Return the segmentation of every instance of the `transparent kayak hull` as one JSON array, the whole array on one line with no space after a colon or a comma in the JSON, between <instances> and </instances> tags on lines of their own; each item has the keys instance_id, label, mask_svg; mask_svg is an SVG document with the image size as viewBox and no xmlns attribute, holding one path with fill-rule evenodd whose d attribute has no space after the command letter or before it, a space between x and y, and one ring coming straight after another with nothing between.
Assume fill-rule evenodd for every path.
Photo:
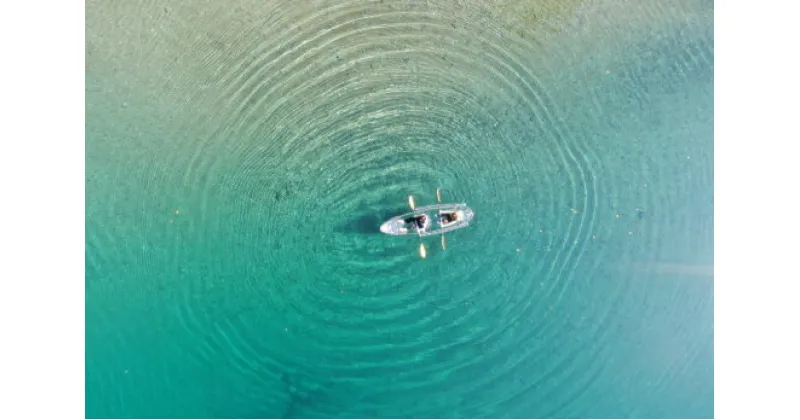
<instances>
[{"instance_id":1,"label":"transparent kayak hull","mask_svg":"<svg viewBox=\"0 0 800 420\"><path fill-rule=\"evenodd\" d=\"M408 213L397 216L386 221L380 227L381 232L389 235L398 236L414 235L415 236L425 236L438 235L468 226L474 217L474 212L464 203L456 204L438 204L420 207ZM438 216L440 212L455 212L458 216L455 222L442 224ZM429 221L423 229L419 229L415 223L408 223L409 219L422 215L426 214Z\"/></svg>"}]
</instances>

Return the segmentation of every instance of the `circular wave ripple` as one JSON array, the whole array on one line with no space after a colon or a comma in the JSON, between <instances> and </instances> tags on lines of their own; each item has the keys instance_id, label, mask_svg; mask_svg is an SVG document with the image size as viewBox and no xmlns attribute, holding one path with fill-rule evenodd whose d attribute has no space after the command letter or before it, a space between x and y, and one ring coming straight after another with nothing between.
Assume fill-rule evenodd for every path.
<instances>
[{"instance_id":1,"label":"circular wave ripple","mask_svg":"<svg viewBox=\"0 0 800 420\"><path fill-rule=\"evenodd\" d=\"M422 416L444 407L461 416L490 415L500 403L569 384L570 392L541 392L546 409L554 411L568 403L589 385L598 372L590 357L575 357L587 348L564 335L558 307L575 281L573 271L586 253L596 216L596 184L592 166L597 159L560 119L552 88L542 81L552 70L527 58L538 47L534 40L503 32L477 10L439 10L410 3L375 4L365 9L360 2L340 2L298 14L292 8L264 19L257 30L245 30L226 56L209 56L208 68L220 69L208 84L221 90L213 115L198 115L198 123L215 127L213 134L199 141L184 180L202 200L195 228L221 233L207 247L233 255L241 266L207 263L214 270L245 272L248 281L225 289L258 302L259 309L219 323L213 345L193 350L200 359L229 346L236 373L251 377L258 368L322 376L316 386L290 385L290 415L323 416L360 407L371 415ZM414 193L420 206L435 202L435 187L442 187L445 201L466 202L477 212L473 226L448 235L448 251L440 251L437 238L428 239L429 259L422 262L416 255L418 239L387 237L376 233L380 221L406 209L406 196ZM202 303L193 289L179 312L186 327L200 332ZM383 408L408 400L407 413L382 413ZM261 311L274 312L272 319L248 322L245 318ZM601 327L609 313L598 310L592 325ZM345 396L329 397L339 389L349 389ZM427 389L430 400L418 397Z\"/></svg>"}]
</instances>

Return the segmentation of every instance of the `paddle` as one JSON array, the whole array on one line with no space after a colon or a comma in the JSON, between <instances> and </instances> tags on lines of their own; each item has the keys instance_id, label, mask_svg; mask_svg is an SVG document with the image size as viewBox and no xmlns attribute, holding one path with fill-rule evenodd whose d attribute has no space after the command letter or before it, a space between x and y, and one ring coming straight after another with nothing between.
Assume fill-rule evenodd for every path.
<instances>
[{"instance_id":1,"label":"paddle","mask_svg":"<svg viewBox=\"0 0 800 420\"><path fill-rule=\"evenodd\" d=\"M442 233L441 240L442 249L446 251L446 239L443 231ZM441 203L441 188L437 187L436 193L437 197L437 201L440 205Z\"/></svg>"},{"instance_id":2,"label":"paddle","mask_svg":"<svg viewBox=\"0 0 800 420\"><path fill-rule=\"evenodd\" d=\"M417 232L420 239L419 255L423 259L427 258L427 253L419 228L417 228ZM410 207L412 211L415 209L415 204L414 200L413 195L409 195L408 202ZM416 219L415 222L416 224Z\"/></svg>"}]
</instances>

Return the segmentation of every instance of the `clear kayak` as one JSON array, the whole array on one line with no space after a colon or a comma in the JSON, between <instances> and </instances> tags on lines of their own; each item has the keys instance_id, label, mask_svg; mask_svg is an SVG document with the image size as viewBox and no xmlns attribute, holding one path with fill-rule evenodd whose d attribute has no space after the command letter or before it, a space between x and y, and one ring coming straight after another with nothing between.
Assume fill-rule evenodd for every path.
<instances>
[{"instance_id":1,"label":"clear kayak","mask_svg":"<svg viewBox=\"0 0 800 420\"><path fill-rule=\"evenodd\" d=\"M410 212L392 218L383 223L380 227L381 232L389 235L400 236L408 235L425 236L438 235L468 226L474 217L474 211L463 203L455 204L437 204L417 208Z\"/></svg>"}]
</instances>

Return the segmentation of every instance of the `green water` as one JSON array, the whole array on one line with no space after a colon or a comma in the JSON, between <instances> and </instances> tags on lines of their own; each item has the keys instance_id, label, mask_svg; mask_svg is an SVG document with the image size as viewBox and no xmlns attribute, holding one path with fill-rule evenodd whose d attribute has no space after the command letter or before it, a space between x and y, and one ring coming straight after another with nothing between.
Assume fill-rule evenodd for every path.
<instances>
[{"instance_id":1,"label":"green water","mask_svg":"<svg viewBox=\"0 0 800 420\"><path fill-rule=\"evenodd\" d=\"M514 8L480 6L480 2L341 2L218 5L175 2L163 8L137 2L115 7L87 1L86 140L86 417L249 418L308 417L713 417L713 6L707 2L644 2L636 6L614 0L540 8L535 19ZM441 186L444 201L465 202L477 213L473 225L448 234L446 252L435 237L427 240L428 259L418 258L419 238L393 238L377 232L381 221L407 210L407 196L413 194L418 205L435 203L435 189Z\"/></svg>"}]
</instances>

